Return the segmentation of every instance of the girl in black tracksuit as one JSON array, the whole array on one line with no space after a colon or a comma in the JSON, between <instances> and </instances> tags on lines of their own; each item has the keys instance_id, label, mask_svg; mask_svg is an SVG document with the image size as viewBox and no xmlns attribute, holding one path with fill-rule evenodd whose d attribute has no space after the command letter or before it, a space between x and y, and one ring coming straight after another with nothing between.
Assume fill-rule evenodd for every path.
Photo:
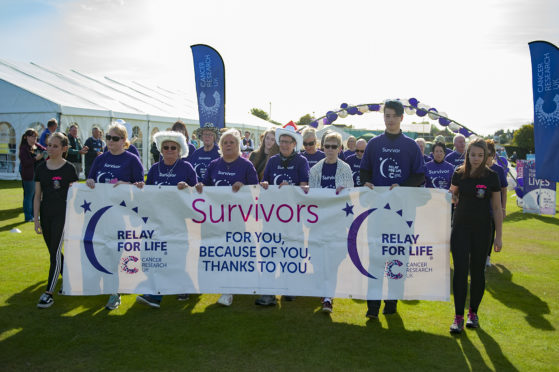
<instances>
[{"instance_id":1,"label":"girl in black tracksuit","mask_svg":"<svg viewBox=\"0 0 559 372\"><path fill-rule=\"evenodd\" d=\"M471 278L470 291L470 306L466 325L469 329L479 327L477 312L484 293L485 285L485 266L487 253L491 238L491 217L494 221L496 234L494 244L495 251L499 252L502 247L502 222L500 184L497 174L486 166L488 151L486 141L479 139L469 144L465 158L465 163L456 170L452 178L451 190L456 207L454 212L451 239L451 249L454 265L453 287L455 307L455 319L450 328L450 333L461 333L464 326L464 312L467 289L468 270ZM494 212L492 217L490 213L491 205Z\"/></svg>"},{"instance_id":2,"label":"girl in black tracksuit","mask_svg":"<svg viewBox=\"0 0 559 372\"><path fill-rule=\"evenodd\" d=\"M46 291L41 296L37 305L40 309L49 307L54 303L53 294L62 267L63 257L61 252L62 244L62 238L65 220L67 194L70 184L78 180L74 166L65 160L64 156L68 149L68 138L63 133L57 132L50 135L47 144L48 160L37 168L35 178L34 215L35 230L38 234L42 234L49 251L50 259L50 267Z\"/></svg>"}]
</instances>

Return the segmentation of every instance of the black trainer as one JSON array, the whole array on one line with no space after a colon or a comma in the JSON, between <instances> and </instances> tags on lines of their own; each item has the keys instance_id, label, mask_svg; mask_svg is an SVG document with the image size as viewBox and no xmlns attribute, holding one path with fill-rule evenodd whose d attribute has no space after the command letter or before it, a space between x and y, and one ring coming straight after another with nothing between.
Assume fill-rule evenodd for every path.
<instances>
[{"instance_id":1,"label":"black trainer","mask_svg":"<svg viewBox=\"0 0 559 372\"><path fill-rule=\"evenodd\" d=\"M37 305L38 308L48 308L54 304L54 300L51 294L45 293L44 292L41 296Z\"/></svg>"},{"instance_id":2,"label":"black trainer","mask_svg":"<svg viewBox=\"0 0 559 372\"><path fill-rule=\"evenodd\" d=\"M479 328L479 319L476 313L474 313L470 311L468 314L468 318L466 323L466 327L472 329Z\"/></svg>"},{"instance_id":3,"label":"black trainer","mask_svg":"<svg viewBox=\"0 0 559 372\"><path fill-rule=\"evenodd\" d=\"M450 327L450 333L453 334L461 334L464 328L464 317L462 316L456 315L458 316L455 316L453 324Z\"/></svg>"}]
</instances>

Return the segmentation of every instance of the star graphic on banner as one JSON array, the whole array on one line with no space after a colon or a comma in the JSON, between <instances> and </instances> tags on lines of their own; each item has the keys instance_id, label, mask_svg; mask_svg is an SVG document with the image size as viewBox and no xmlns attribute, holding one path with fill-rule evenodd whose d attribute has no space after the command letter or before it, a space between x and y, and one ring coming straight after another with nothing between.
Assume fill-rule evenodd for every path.
<instances>
[{"instance_id":1,"label":"star graphic on banner","mask_svg":"<svg viewBox=\"0 0 559 372\"><path fill-rule=\"evenodd\" d=\"M85 209L84 210L84 214L88 211L92 212L91 211L90 206L91 204L91 202L88 203L85 199L84 202L81 206L81 208Z\"/></svg>"},{"instance_id":2,"label":"star graphic on banner","mask_svg":"<svg viewBox=\"0 0 559 372\"><path fill-rule=\"evenodd\" d=\"M346 214L346 218L349 214L354 214L353 209L354 206L353 205L349 205L346 201L346 207L342 209Z\"/></svg>"}]
</instances>

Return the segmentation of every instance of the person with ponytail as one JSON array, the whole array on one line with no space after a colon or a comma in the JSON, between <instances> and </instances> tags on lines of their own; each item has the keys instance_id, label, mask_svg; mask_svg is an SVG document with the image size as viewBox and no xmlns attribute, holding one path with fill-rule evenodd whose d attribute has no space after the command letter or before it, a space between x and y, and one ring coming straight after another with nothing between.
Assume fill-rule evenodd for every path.
<instances>
[{"instance_id":1,"label":"person with ponytail","mask_svg":"<svg viewBox=\"0 0 559 372\"><path fill-rule=\"evenodd\" d=\"M48 249L50 257L50 266L46 290L41 296L37 305L38 308L48 308L54 304L53 295L62 266L63 261L62 248L62 241L66 210L66 202L69 186L78 180L75 167L65 159L68 149L68 137L59 131L50 135L47 141L48 160L39 165L36 171L35 176L34 217L35 230L37 234L42 234Z\"/></svg>"},{"instance_id":2,"label":"person with ponytail","mask_svg":"<svg viewBox=\"0 0 559 372\"><path fill-rule=\"evenodd\" d=\"M455 310L454 321L450 328L450 333L457 334L462 333L464 326L464 314L468 283L468 272L470 275L470 301L466 327L471 328L479 328L478 312L485 288L485 267L487 252L491 239L491 223L490 219L493 218L495 229L494 250L498 253L502 248L502 228L501 187L497 174L486 166L489 151L485 140L477 139L469 144L465 153L464 164L458 167L453 175L450 189L452 193L455 210L453 217L451 235L451 250L454 264L453 287ZM494 215L491 217L491 208Z\"/></svg>"}]
</instances>

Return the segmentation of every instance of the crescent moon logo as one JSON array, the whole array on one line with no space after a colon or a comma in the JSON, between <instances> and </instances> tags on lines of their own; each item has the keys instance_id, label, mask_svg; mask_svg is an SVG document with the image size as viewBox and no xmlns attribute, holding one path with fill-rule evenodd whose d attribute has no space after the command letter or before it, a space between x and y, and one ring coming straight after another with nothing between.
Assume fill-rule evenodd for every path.
<instances>
[{"instance_id":1,"label":"crescent moon logo","mask_svg":"<svg viewBox=\"0 0 559 372\"><path fill-rule=\"evenodd\" d=\"M385 162L389 159L387 158L383 160L382 161L380 164L380 172L382 177L387 178L389 178L384 174L384 170L383 170Z\"/></svg>"},{"instance_id":2,"label":"crescent moon logo","mask_svg":"<svg viewBox=\"0 0 559 372\"><path fill-rule=\"evenodd\" d=\"M273 184L276 185L280 184L282 182L278 182L278 178L281 177L281 173L280 175L276 175L273 180Z\"/></svg>"},{"instance_id":3,"label":"crescent moon logo","mask_svg":"<svg viewBox=\"0 0 559 372\"><path fill-rule=\"evenodd\" d=\"M100 219L103 214L113 206L106 206L97 211L91 218L88 223L84 237L84 247L86 255L93 267L94 267L98 270L107 274L112 274L100 264L95 255L93 245L93 237L95 230L96 226Z\"/></svg>"},{"instance_id":4,"label":"crescent moon logo","mask_svg":"<svg viewBox=\"0 0 559 372\"><path fill-rule=\"evenodd\" d=\"M215 182L214 185L217 186L222 182L225 182L223 180L219 180Z\"/></svg>"},{"instance_id":5,"label":"crescent moon logo","mask_svg":"<svg viewBox=\"0 0 559 372\"><path fill-rule=\"evenodd\" d=\"M103 173L99 173L96 179L96 182L99 183L100 183L100 180L101 176L105 174L105 172L101 172Z\"/></svg>"},{"instance_id":6,"label":"crescent moon logo","mask_svg":"<svg viewBox=\"0 0 559 372\"><path fill-rule=\"evenodd\" d=\"M431 182L432 182L432 185L436 188L441 188L440 183L438 181L440 177L434 177Z\"/></svg>"},{"instance_id":7,"label":"crescent moon logo","mask_svg":"<svg viewBox=\"0 0 559 372\"><path fill-rule=\"evenodd\" d=\"M349 256L353 263L359 271L359 272L368 277L374 279L378 279L368 272L363 266L359 257L357 249L357 235L361 226L363 222L370 214L376 210L376 208L372 208L360 214L353 222L349 230L348 235L347 244Z\"/></svg>"}]
</instances>

